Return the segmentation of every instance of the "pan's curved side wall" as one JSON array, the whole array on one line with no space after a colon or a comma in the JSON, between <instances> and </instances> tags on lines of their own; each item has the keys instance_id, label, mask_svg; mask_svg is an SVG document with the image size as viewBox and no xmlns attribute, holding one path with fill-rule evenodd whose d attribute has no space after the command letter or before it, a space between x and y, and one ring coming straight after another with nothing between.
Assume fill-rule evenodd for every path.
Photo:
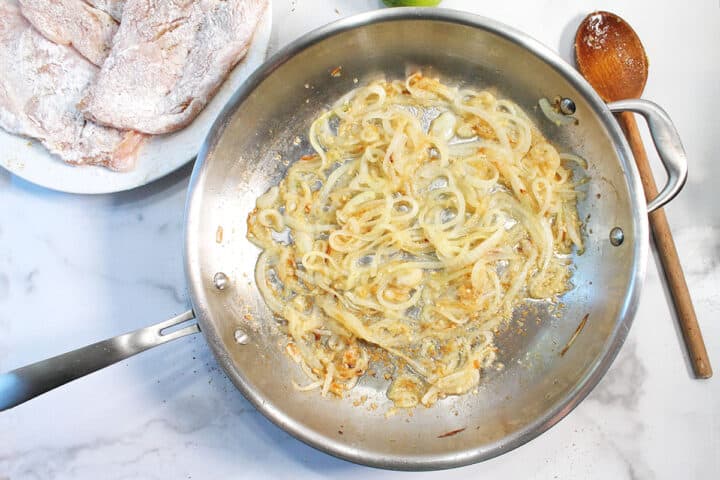
<instances>
[{"instance_id":1,"label":"pan's curved side wall","mask_svg":"<svg viewBox=\"0 0 720 480\"><path fill-rule=\"evenodd\" d=\"M266 416L299 438L330 453L355 461L388 468L410 469L451 467L488 458L525 443L560 420L587 394L605 372L625 338L636 305L647 256L647 221L638 177L625 142L610 112L579 76L548 49L521 34L493 21L462 13L439 10L393 9L347 18L306 36L276 55L247 82L221 116L206 141L193 174L187 211L186 266L194 306L209 342L232 380ZM246 240L246 218L258 196L280 180L289 163L310 151L306 133L312 119L343 93L378 76L402 77L417 67L448 82L490 89L517 102L559 148L587 158L589 180L578 209L586 220L586 252L576 257L575 289L562 299L565 308L559 317L540 307L540 316L526 320L523 333L500 337L502 371L486 372L477 394L446 399L431 409L417 408L411 418L405 411L388 418L383 375L363 379L347 401L294 391L290 380L304 381L303 375L282 351L282 338L273 333L273 319L256 290L253 269L259 251ZM575 99L579 125L560 128L548 121L537 108L538 98L560 95ZM586 327L563 356L559 354L585 314L590 314ZM625 241L619 248L611 245L607 236L614 226L624 229ZM221 291L212 284L215 273L224 271L231 283ZM238 328L249 338L246 345L235 342ZM439 439L442 433L463 428L461 434ZM357 407L352 403L365 394L369 399ZM340 78L329 74L339 65L343 68Z\"/></svg>"}]
</instances>

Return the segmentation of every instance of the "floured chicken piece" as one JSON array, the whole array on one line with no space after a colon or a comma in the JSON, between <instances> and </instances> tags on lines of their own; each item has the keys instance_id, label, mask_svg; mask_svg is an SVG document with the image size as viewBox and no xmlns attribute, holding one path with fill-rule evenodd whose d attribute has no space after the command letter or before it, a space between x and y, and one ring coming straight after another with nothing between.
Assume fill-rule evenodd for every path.
<instances>
[{"instance_id":1,"label":"floured chicken piece","mask_svg":"<svg viewBox=\"0 0 720 480\"><path fill-rule=\"evenodd\" d=\"M122 12L125 0L86 0L89 4L107 13L117 21L120 22L122 16Z\"/></svg>"},{"instance_id":2,"label":"floured chicken piece","mask_svg":"<svg viewBox=\"0 0 720 480\"><path fill-rule=\"evenodd\" d=\"M205 106L231 70L247 51L255 29L267 5L267 0L126 0L122 20L116 35L111 53L103 65L96 83L89 88L80 105L87 118L117 128L130 129L152 134L161 134L175 131L189 124Z\"/></svg>"},{"instance_id":3,"label":"floured chicken piece","mask_svg":"<svg viewBox=\"0 0 720 480\"><path fill-rule=\"evenodd\" d=\"M108 14L89 5L82 0L19 0L22 14L37 30L50 40L58 44L72 46L82 55L96 65L101 66L110 51L112 40L118 28L117 22Z\"/></svg>"},{"instance_id":4,"label":"floured chicken piece","mask_svg":"<svg viewBox=\"0 0 720 480\"><path fill-rule=\"evenodd\" d=\"M6 66L0 76L0 127L10 132L38 139L53 153L72 164L93 164L106 166L114 170L127 170L132 168L139 147L144 136L134 132L123 132L86 121L75 107L86 87L97 75L98 69L71 48L50 42L34 29L21 14L14 0L1 0L0 5L0 65Z\"/></svg>"}]
</instances>

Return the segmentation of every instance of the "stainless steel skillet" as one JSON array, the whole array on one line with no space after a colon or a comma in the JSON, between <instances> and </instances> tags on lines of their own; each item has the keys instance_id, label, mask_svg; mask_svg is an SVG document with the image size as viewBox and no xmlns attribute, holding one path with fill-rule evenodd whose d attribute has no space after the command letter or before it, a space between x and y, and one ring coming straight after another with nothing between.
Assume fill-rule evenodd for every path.
<instances>
[{"instance_id":1,"label":"stainless steel skillet","mask_svg":"<svg viewBox=\"0 0 720 480\"><path fill-rule=\"evenodd\" d=\"M521 33L489 19L442 9L392 9L355 16L316 30L282 50L256 72L234 96L214 124L198 156L188 195L185 232L185 264L193 310L171 320L0 375L0 408L10 408L59 385L157 345L201 330L231 380L265 416L298 438L326 452L359 463L394 469L433 469L453 467L487 459L522 445L555 424L575 407L600 380L623 343L637 306L648 254L647 208L629 149L611 111L627 109L645 114L668 173L668 184L650 206L655 209L669 201L681 189L687 173L680 140L665 113L650 102L634 101L606 106L581 77L549 49ZM288 163L310 150L305 137L311 119L342 94L375 76L399 77L418 67L435 72L447 82L490 88L520 104L553 143L588 160L590 180L578 208L586 222L586 252L576 257L575 288L563 297L564 308L558 313L541 304L528 305L528 320L519 328L508 329L498 340L503 370L485 372L478 393L444 400L432 408L386 416L389 406L381 373L361 380L349 399L340 400L294 391L290 379L303 379L297 367L284 353L271 317L254 285L253 270L258 251L245 239L245 220L257 196L281 179ZM538 98L560 95L575 100L579 125L557 128L536 109ZM589 318L577 336L576 329L587 313ZM340 77L329 74L342 66Z\"/></svg>"}]
</instances>

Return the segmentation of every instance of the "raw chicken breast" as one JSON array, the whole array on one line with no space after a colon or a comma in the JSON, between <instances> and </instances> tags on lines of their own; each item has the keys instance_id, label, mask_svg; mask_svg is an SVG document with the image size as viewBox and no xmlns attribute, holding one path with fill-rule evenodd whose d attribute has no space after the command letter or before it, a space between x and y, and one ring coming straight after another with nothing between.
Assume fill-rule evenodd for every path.
<instances>
[{"instance_id":1,"label":"raw chicken breast","mask_svg":"<svg viewBox=\"0 0 720 480\"><path fill-rule=\"evenodd\" d=\"M154 134L173 132L189 124L208 102L231 70L246 53L258 22L266 7L268 0L127 0L124 6L123 17L110 54L103 66L95 84L90 87L80 105L86 117L104 125Z\"/></svg>"},{"instance_id":2,"label":"raw chicken breast","mask_svg":"<svg viewBox=\"0 0 720 480\"><path fill-rule=\"evenodd\" d=\"M89 5L82 0L19 0L22 13L34 27L48 39L58 44L72 46L82 55L96 65L101 66L110 51L112 40L118 28L117 22L108 14Z\"/></svg>"},{"instance_id":3,"label":"raw chicken breast","mask_svg":"<svg viewBox=\"0 0 720 480\"><path fill-rule=\"evenodd\" d=\"M52 43L37 32L24 18L14 0L1 0L0 5L0 65L7 66L0 76L0 127L10 132L38 139L53 153L72 164L92 164L103 165L115 170L126 170L132 167L143 136L134 132L124 132L100 126L86 120L77 109L76 105L86 87L96 77L98 69L69 47Z\"/></svg>"},{"instance_id":4,"label":"raw chicken breast","mask_svg":"<svg viewBox=\"0 0 720 480\"><path fill-rule=\"evenodd\" d=\"M123 8L125 0L86 0L89 4L107 13L117 21L120 22Z\"/></svg>"}]
</instances>

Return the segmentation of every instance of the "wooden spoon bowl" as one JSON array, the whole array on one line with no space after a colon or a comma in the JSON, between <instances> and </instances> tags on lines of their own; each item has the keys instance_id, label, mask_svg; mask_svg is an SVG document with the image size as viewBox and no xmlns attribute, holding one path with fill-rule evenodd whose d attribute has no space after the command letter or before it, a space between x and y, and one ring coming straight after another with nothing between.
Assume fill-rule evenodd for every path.
<instances>
[{"instance_id":1,"label":"wooden spoon bowl","mask_svg":"<svg viewBox=\"0 0 720 480\"><path fill-rule=\"evenodd\" d=\"M576 58L578 69L606 102L632 98L640 98L647 82L648 74L648 60L641 41L631 26L618 16L609 12L598 11L588 15L577 30L575 41Z\"/></svg>"}]
</instances>

